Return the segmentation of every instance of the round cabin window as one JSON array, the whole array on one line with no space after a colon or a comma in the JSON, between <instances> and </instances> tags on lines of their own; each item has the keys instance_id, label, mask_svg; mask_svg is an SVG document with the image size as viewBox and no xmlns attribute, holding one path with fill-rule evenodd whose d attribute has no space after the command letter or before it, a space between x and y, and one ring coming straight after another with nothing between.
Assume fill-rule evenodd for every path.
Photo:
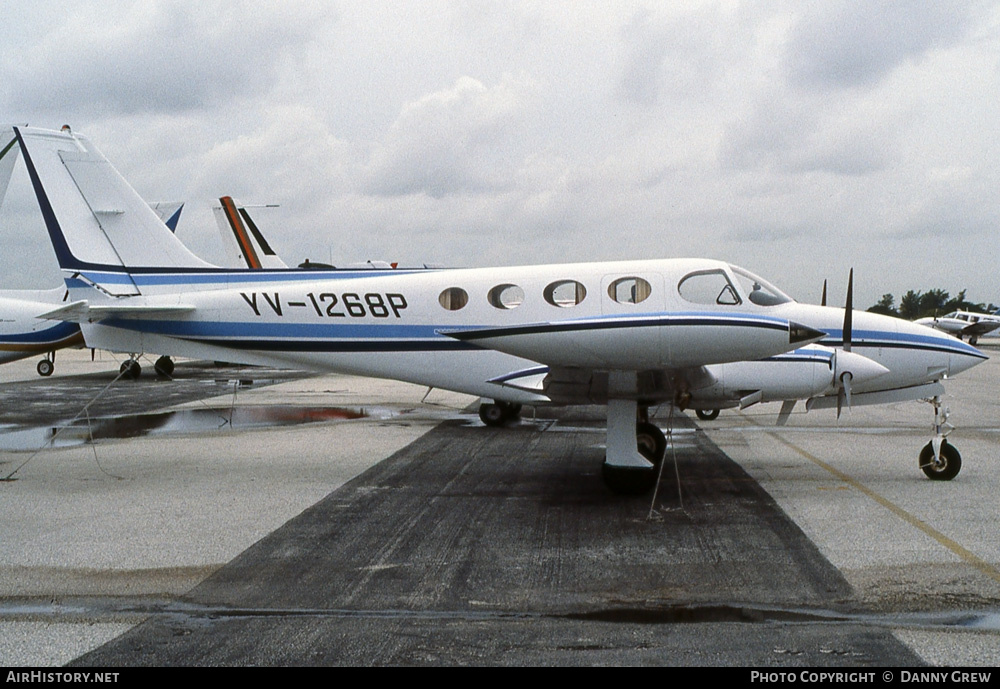
<instances>
[{"instance_id":1,"label":"round cabin window","mask_svg":"<svg viewBox=\"0 0 1000 689\"><path fill-rule=\"evenodd\" d=\"M451 311L456 311L463 308L468 302L468 294L464 289L457 287L451 287L441 292L439 296L439 302L444 309Z\"/></svg>"},{"instance_id":2,"label":"round cabin window","mask_svg":"<svg viewBox=\"0 0 1000 689\"><path fill-rule=\"evenodd\" d=\"M586 287L581 283L574 280L563 280L549 284L545 289L543 293L544 298L549 304L563 308L568 308L576 305L582 302L586 296Z\"/></svg>"},{"instance_id":3,"label":"round cabin window","mask_svg":"<svg viewBox=\"0 0 1000 689\"><path fill-rule=\"evenodd\" d=\"M517 308L524 300L524 292L522 288L513 284L503 284L493 287L488 294L488 300L491 306L499 309L503 309L507 310Z\"/></svg>"},{"instance_id":4,"label":"round cabin window","mask_svg":"<svg viewBox=\"0 0 1000 689\"><path fill-rule=\"evenodd\" d=\"M649 282L639 277L625 277L614 281L609 285L608 292L610 298L616 302L636 304L640 303L649 297L651 292L651 287Z\"/></svg>"}]
</instances>

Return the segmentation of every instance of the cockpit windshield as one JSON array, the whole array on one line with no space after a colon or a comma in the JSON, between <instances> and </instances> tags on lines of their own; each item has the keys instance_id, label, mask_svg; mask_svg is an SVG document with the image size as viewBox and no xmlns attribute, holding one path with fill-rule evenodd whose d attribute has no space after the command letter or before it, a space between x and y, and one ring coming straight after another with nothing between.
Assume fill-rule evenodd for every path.
<instances>
[{"instance_id":1,"label":"cockpit windshield","mask_svg":"<svg viewBox=\"0 0 1000 689\"><path fill-rule=\"evenodd\" d=\"M760 306L771 306L790 302L794 300L770 283L763 279L741 268L731 265L730 268L736 277L742 292L747 295L750 302Z\"/></svg>"}]
</instances>

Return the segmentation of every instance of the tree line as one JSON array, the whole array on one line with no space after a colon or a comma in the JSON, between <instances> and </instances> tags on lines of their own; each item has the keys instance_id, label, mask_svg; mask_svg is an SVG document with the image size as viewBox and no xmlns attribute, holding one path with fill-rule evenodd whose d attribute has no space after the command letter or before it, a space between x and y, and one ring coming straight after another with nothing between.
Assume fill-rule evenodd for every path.
<instances>
[{"instance_id":1,"label":"tree line","mask_svg":"<svg viewBox=\"0 0 1000 689\"><path fill-rule=\"evenodd\" d=\"M993 313L998 307L992 303L974 303L967 300L965 288L953 298L947 291L940 289L932 289L926 292L910 290L904 294L897 309L893 294L884 294L878 303L868 308L867 311L913 320L918 318L939 316L954 311L962 310L985 313Z\"/></svg>"}]
</instances>

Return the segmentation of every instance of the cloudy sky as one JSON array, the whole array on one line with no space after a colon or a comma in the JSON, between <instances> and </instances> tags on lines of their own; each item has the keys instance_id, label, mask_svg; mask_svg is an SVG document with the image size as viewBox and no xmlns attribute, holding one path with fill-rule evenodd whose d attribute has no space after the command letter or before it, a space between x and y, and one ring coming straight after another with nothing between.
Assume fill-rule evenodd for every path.
<instances>
[{"instance_id":1,"label":"cloudy sky","mask_svg":"<svg viewBox=\"0 0 1000 689\"><path fill-rule=\"evenodd\" d=\"M817 301L824 276L838 295L845 289L847 270L855 266L857 305L869 306L883 294L938 288L1000 303L1000 4L994 2L855 0L744 2L551 2L466 0L405 2L63 1L0 4L0 121L56 128L66 123L86 133L147 201L187 200L178 235L208 261L222 256L209 203L226 193L246 203L278 203L281 208L256 211L258 223L287 262L382 260L467 266L688 256L722 258L760 273L802 301ZM1 286L50 287L60 279L22 164L0 211Z\"/></svg>"}]
</instances>

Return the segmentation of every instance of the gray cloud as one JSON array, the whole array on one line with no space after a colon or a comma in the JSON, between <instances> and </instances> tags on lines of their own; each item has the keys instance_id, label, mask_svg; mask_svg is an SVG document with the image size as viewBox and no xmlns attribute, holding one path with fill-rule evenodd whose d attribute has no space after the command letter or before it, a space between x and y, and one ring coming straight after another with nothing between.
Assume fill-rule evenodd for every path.
<instances>
[{"instance_id":1,"label":"gray cloud","mask_svg":"<svg viewBox=\"0 0 1000 689\"><path fill-rule=\"evenodd\" d=\"M526 154L520 134L524 129L535 96L532 83L507 76L500 84L490 88L470 77L462 77L450 88L430 94L406 105L374 152L365 177L365 189L371 193L386 195L425 193L435 198L455 194L494 192L509 190Z\"/></svg>"},{"instance_id":2,"label":"gray cloud","mask_svg":"<svg viewBox=\"0 0 1000 689\"><path fill-rule=\"evenodd\" d=\"M274 3L230 2L219 0L189 3L178 0L149 0L121 5L68 3L52 29L28 46L9 46L2 58L7 84L4 107L12 111L54 111L78 116L82 113L164 113L209 107L236 98L247 98L271 87L285 62L294 59L335 16L325 2Z\"/></svg>"},{"instance_id":3,"label":"gray cloud","mask_svg":"<svg viewBox=\"0 0 1000 689\"><path fill-rule=\"evenodd\" d=\"M786 69L793 83L807 87L852 87L876 84L904 62L919 59L929 51L951 45L967 33L978 3L956 0L945 2L925 2L921 0L841 0L805 4L790 32L785 59Z\"/></svg>"}]
</instances>

